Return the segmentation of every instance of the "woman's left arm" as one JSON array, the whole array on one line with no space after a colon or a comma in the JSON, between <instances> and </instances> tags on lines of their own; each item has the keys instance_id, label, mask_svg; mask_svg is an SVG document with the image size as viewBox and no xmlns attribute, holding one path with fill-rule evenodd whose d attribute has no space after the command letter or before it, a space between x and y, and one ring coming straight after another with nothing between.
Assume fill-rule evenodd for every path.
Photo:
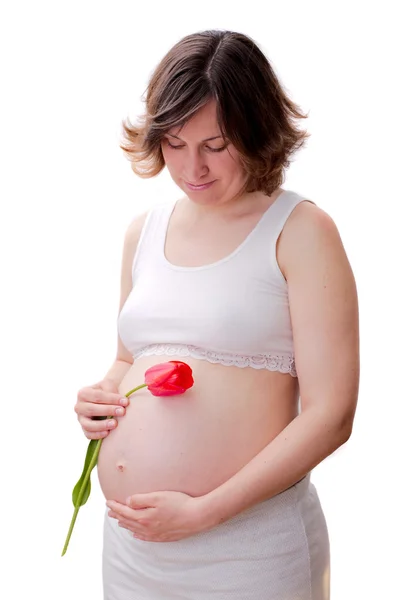
<instances>
[{"instance_id":1,"label":"woman's left arm","mask_svg":"<svg viewBox=\"0 0 401 600\"><path fill-rule=\"evenodd\" d=\"M357 294L355 280L337 228L330 216L314 204L303 202L296 207L288 219L280 239L280 260L287 283L297 371L301 401L301 413L270 443L237 473L217 488L200 498L200 516L203 523L213 526L226 520L252 505L276 495L300 480L324 459L347 441L351 434L359 387L359 323Z\"/></svg>"}]
</instances>

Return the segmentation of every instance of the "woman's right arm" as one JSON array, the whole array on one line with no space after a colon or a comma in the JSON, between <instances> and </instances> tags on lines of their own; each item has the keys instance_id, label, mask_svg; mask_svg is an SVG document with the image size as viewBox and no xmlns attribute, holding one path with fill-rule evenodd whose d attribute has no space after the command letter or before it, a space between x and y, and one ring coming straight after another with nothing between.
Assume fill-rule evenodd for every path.
<instances>
[{"instance_id":1,"label":"woman's right arm","mask_svg":"<svg viewBox=\"0 0 401 600\"><path fill-rule=\"evenodd\" d=\"M119 386L125 375L131 367L133 363L132 355L125 347L117 333L117 355L114 362L102 380L90 386L82 388L78 391L77 400L74 409L85 435L89 439L98 439L106 437L111 429L117 426L117 419L104 419L104 417L115 415L120 416L125 415L125 407L130 401L119 393ZM121 281L119 313L132 289L132 265L140 235L146 218L147 212L139 215L132 220L125 234L121 270Z\"/></svg>"}]
</instances>

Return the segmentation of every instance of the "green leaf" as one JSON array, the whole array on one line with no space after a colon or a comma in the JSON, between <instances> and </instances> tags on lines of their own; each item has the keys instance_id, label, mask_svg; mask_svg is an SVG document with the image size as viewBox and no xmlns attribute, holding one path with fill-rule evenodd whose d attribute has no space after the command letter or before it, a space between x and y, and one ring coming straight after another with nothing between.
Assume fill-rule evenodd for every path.
<instances>
[{"instance_id":1,"label":"green leaf","mask_svg":"<svg viewBox=\"0 0 401 600\"><path fill-rule=\"evenodd\" d=\"M85 461L82 473L80 478L74 487L72 494L72 500L74 507L83 506L87 501L90 495L91 488L90 475L87 479L79 504L78 503L79 497L81 490L82 484L84 480L91 461L96 450L96 445L98 440L90 440L87 450ZM92 466L91 471L95 467L96 461Z\"/></svg>"}]
</instances>

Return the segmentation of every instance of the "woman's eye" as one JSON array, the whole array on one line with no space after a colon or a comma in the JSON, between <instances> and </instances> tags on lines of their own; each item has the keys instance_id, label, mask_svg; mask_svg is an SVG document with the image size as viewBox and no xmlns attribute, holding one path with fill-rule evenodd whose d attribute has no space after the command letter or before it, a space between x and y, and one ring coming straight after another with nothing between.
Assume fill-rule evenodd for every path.
<instances>
[{"instance_id":1,"label":"woman's eye","mask_svg":"<svg viewBox=\"0 0 401 600\"><path fill-rule=\"evenodd\" d=\"M167 141L167 145L171 148L175 149L179 149L183 147L183 145L175 145L171 144L169 140L165 140Z\"/></svg>"},{"instance_id":2,"label":"woman's eye","mask_svg":"<svg viewBox=\"0 0 401 600\"><path fill-rule=\"evenodd\" d=\"M205 147L208 151L215 152L220 152L226 149L227 147L227 145L222 146L224 147L216 148L212 148L208 146L205 146ZM185 145L173 145L167 138L166 140L167 146L173 149L179 149L184 148Z\"/></svg>"}]
</instances>

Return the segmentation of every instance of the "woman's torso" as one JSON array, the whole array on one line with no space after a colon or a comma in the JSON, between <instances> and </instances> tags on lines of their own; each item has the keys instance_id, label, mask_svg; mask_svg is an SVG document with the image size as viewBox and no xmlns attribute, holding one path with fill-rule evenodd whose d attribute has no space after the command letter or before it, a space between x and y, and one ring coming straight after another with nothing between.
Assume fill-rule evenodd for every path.
<instances>
[{"instance_id":1,"label":"woman's torso","mask_svg":"<svg viewBox=\"0 0 401 600\"><path fill-rule=\"evenodd\" d=\"M130 494L163 490L174 490L197 496L207 493L235 474L283 430L298 413L298 379L291 374L262 368L227 366L188 356L182 357L159 354L137 358L119 386L119 391L124 394L144 381L144 372L152 365L173 360L183 360L192 368L195 385L182 395L170 397L154 397L145 387L132 395L125 416L119 420L118 427L103 442L98 461L99 480L105 497L124 501ZM210 224L184 227L183 213L173 214L168 224L164 250L165 258L173 265L192 267L214 263L234 251L255 227L261 217L259 210L235 223L226 224L215 222L215 231ZM277 262L281 270L280 249L281 235L277 239ZM263 214L269 204L268 197L265 206L259 205Z\"/></svg>"}]
</instances>

